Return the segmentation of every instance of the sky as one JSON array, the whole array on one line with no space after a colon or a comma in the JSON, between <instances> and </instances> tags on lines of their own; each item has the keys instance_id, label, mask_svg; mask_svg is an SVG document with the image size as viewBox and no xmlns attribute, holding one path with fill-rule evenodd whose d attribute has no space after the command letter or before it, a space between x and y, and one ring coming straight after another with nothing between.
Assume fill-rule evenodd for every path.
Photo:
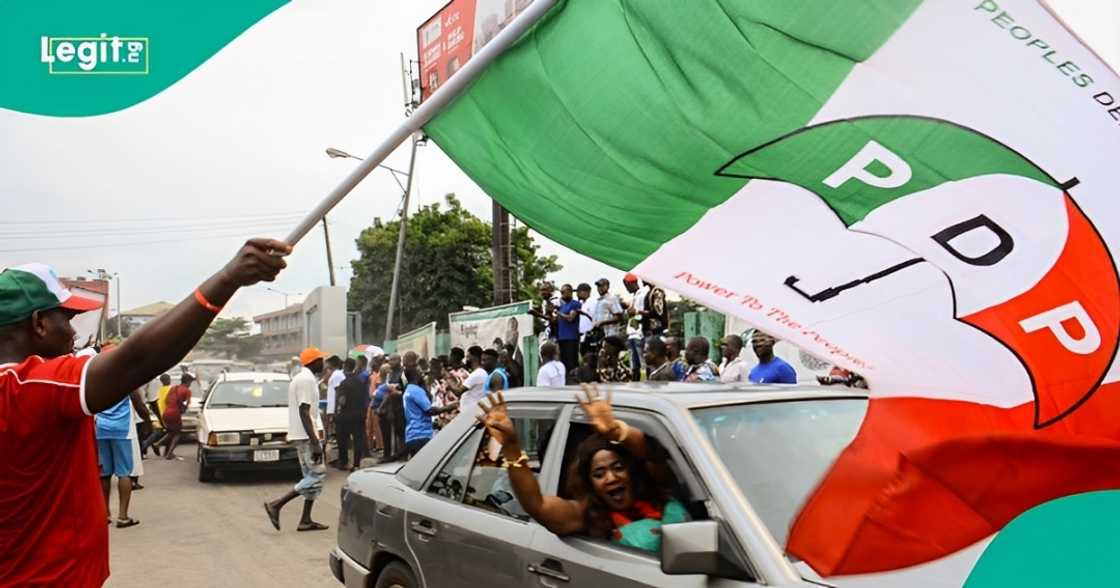
<instances>
[{"instance_id":1,"label":"sky","mask_svg":"<svg viewBox=\"0 0 1120 588\"><path fill-rule=\"evenodd\" d=\"M363 157L404 118L400 54L416 58L415 28L445 4L447 0L297 0L267 16L178 83L145 102L117 113L87 118L51 118L0 110L0 188L8 214L0 224L0 268L33 261L50 264L65 276L86 275L87 270L102 268L120 275L121 305L125 310L160 300L178 301L225 263L247 236L283 236L353 167L354 160L327 158L325 149L332 146ZM375 217L394 218L402 191L386 171L378 169L329 215L331 242L338 285L349 284L351 260L357 259L356 237ZM286 297L290 304L329 280L322 231L319 227L306 236L289 259L290 266L275 283L244 289L227 306L223 316L250 316L281 308ZM454 192L469 210L488 221L491 200L431 142L418 151L411 211ZM1048 0L1060 17L1114 69L1120 69L1120 3L1113 0ZM559 283L588 281L605 276L620 288L621 272L536 235L544 254L557 254L564 269L552 277ZM408 149L402 145L385 164L406 170Z\"/></svg>"}]
</instances>

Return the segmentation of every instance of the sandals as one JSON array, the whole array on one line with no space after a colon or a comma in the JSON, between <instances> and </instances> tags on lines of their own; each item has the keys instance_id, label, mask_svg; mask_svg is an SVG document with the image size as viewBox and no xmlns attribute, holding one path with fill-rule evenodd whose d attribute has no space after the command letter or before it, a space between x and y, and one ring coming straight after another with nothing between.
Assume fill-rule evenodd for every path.
<instances>
[{"instance_id":1,"label":"sandals","mask_svg":"<svg viewBox=\"0 0 1120 588\"><path fill-rule=\"evenodd\" d=\"M115 526L117 528L126 528L139 525L141 521L130 518L125 519L117 519Z\"/></svg>"},{"instance_id":2,"label":"sandals","mask_svg":"<svg viewBox=\"0 0 1120 588\"><path fill-rule=\"evenodd\" d=\"M264 507L272 525L277 531L281 530L279 519L279 511L274 511L268 502L264 502Z\"/></svg>"},{"instance_id":3,"label":"sandals","mask_svg":"<svg viewBox=\"0 0 1120 588\"><path fill-rule=\"evenodd\" d=\"M302 523L297 527L297 531L301 532L308 531L316 531L325 530L329 528L328 526L317 522L312 521L308 523Z\"/></svg>"}]
</instances>

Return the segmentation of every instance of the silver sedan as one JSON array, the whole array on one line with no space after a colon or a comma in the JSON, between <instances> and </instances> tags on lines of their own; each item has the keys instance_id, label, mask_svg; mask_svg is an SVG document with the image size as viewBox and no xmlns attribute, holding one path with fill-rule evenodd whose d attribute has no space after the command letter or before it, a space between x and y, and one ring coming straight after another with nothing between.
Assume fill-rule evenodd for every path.
<instances>
[{"instance_id":1,"label":"silver sedan","mask_svg":"<svg viewBox=\"0 0 1120 588\"><path fill-rule=\"evenodd\" d=\"M961 586L985 542L945 559L899 572L822 580L809 567L782 552L791 520L836 457L857 433L867 407L867 396L847 389L810 386L729 386L632 384L611 387L616 416L653 438L667 451L667 464L676 480L672 495L686 506L692 521L662 527L661 553L651 553L581 536L558 537L528 517L518 504L505 472L491 459L497 455L472 414L458 417L405 466L390 464L352 474L343 490L337 545L330 554L330 567L336 579L351 587L440 587L609 586L618 588L656 586ZM508 409L544 494L563 495L565 473L576 446L591 430L572 390L520 389L507 393Z\"/></svg>"}]
</instances>

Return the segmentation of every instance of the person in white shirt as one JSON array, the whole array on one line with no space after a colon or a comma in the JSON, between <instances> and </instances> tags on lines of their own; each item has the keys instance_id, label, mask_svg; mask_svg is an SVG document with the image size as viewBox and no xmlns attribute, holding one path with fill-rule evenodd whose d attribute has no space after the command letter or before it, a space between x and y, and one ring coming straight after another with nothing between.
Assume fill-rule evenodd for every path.
<instances>
[{"instance_id":1,"label":"person in white shirt","mask_svg":"<svg viewBox=\"0 0 1120 588\"><path fill-rule=\"evenodd\" d=\"M603 337L617 336L621 325L624 321L624 311L617 296L609 294L609 280L601 278L595 282L599 296L595 306L595 311L593 315L593 328L599 328L603 330Z\"/></svg>"},{"instance_id":2,"label":"person in white shirt","mask_svg":"<svg viewBox=\"0 0 1120 588\"><path fill-rule=\"evenodd\" d=\"M554 343L549 342L541 346L540 352L542 363L537 375L536 382L536 386L547 387L562 387L566 385L566 370L564 364L556 359L558 352L558 346Z\"/></svg>"},{"instance_id":3,"label":"person in white shirt","mask_svg":"<svg viewBox=\"0 0 1120 588\"><path fill-rule=\"evenodd\" d=\"M642 344L643 338L642 323L645 300L649 290L648 285L640 286L637 276L628 272L623 279L625 289L632 295L632 301L626 310L627 320L627 347L629 354L632 381L639 381L642 370Z\"/></svg>"},{"instance_id":4,"label":"person in white shirt","mask_svg":"<svg viewBox=\"0 0 1120 588\"><path fill-rule=\"evenodd\" d=\"M324 417L327 439L334 438L334 417L336 408L337 386L345 380L345 375L342 369L342 361L340 357L333 355L326 359L327 384L325 413Z\"/></svg>"},{"instance_id":5,"label":"person in white shirt","mask_svg":"<svg viewBox=\"0 0 1120 588\"><path fill-rule=\"evenodd\" d=\"M303 477L292 490L274 501L265 503L264 507L274 528L280 530L279 516L282 507L300 495L304 497L303 511L297 530L302 531L326 530L328 526L311 520L311 513L314 502L321 492L326 473L323 457L323 447L320 440L318 379L324 372L326 354L313 346L300 353L300 362L303 366L289 384L288 399L289 422L287 440L295 445Z\"/></svg>"},{"instance_id":6,"label":"person in white shirt","mask_svg":"<svg viewBox=\"0 0 1120 588\"><path fill-rule=\"evenodd\" d=\"M481 367L482 355L481 347L473 346L468 349L467 359L469 364L470 373L460 386L465 390L461 393L459 408L461 413L466 413L474 417L476 404L485 396L484 387L488 378L488 373Z\"/></svg>"},{"instance_id":7,"label":"person in white shirt","mask_svg":"<svg viewBox=\"0 0 1120 588\"><path fill-rule=\"evenodd\" d=\"M723 383L749 382L749 368L741 356L741 352L744 344L740 336L731 334L724 337L720 344L721 353L723 358L719 368L719 379Z\"/></svg>"},{"instance_id":8,"label":"person in white shirt","mask_svg":"<svg viewBox=\"0 0 1120 588\"><path fill-rule=\"evenodd\" d=\"M593 324L591 313L594 307L589 301L591 290L591 286L586 283L581 283L577 286L576 293L576 297L581 304L579 320L579 333L581 342L588 332L592 330Z\"/></svg>"}]
</instances>

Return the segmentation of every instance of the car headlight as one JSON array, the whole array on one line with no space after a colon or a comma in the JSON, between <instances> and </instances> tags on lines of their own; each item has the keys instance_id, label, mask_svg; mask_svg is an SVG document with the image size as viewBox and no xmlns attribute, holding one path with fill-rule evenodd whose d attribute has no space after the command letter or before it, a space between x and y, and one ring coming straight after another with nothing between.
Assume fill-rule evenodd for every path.
<instances>
[{"instance_id":1,"label":"car headlight","mask_svg":"<svg viewBox=\"0 0 1120 588\"><path fill-rule=\"evenodd\" d=\"M208 445L216 446L221 445L237 445L241 443L241 434L238 432L211 432L208 437Z\"/></svg>"}]
</instances>

